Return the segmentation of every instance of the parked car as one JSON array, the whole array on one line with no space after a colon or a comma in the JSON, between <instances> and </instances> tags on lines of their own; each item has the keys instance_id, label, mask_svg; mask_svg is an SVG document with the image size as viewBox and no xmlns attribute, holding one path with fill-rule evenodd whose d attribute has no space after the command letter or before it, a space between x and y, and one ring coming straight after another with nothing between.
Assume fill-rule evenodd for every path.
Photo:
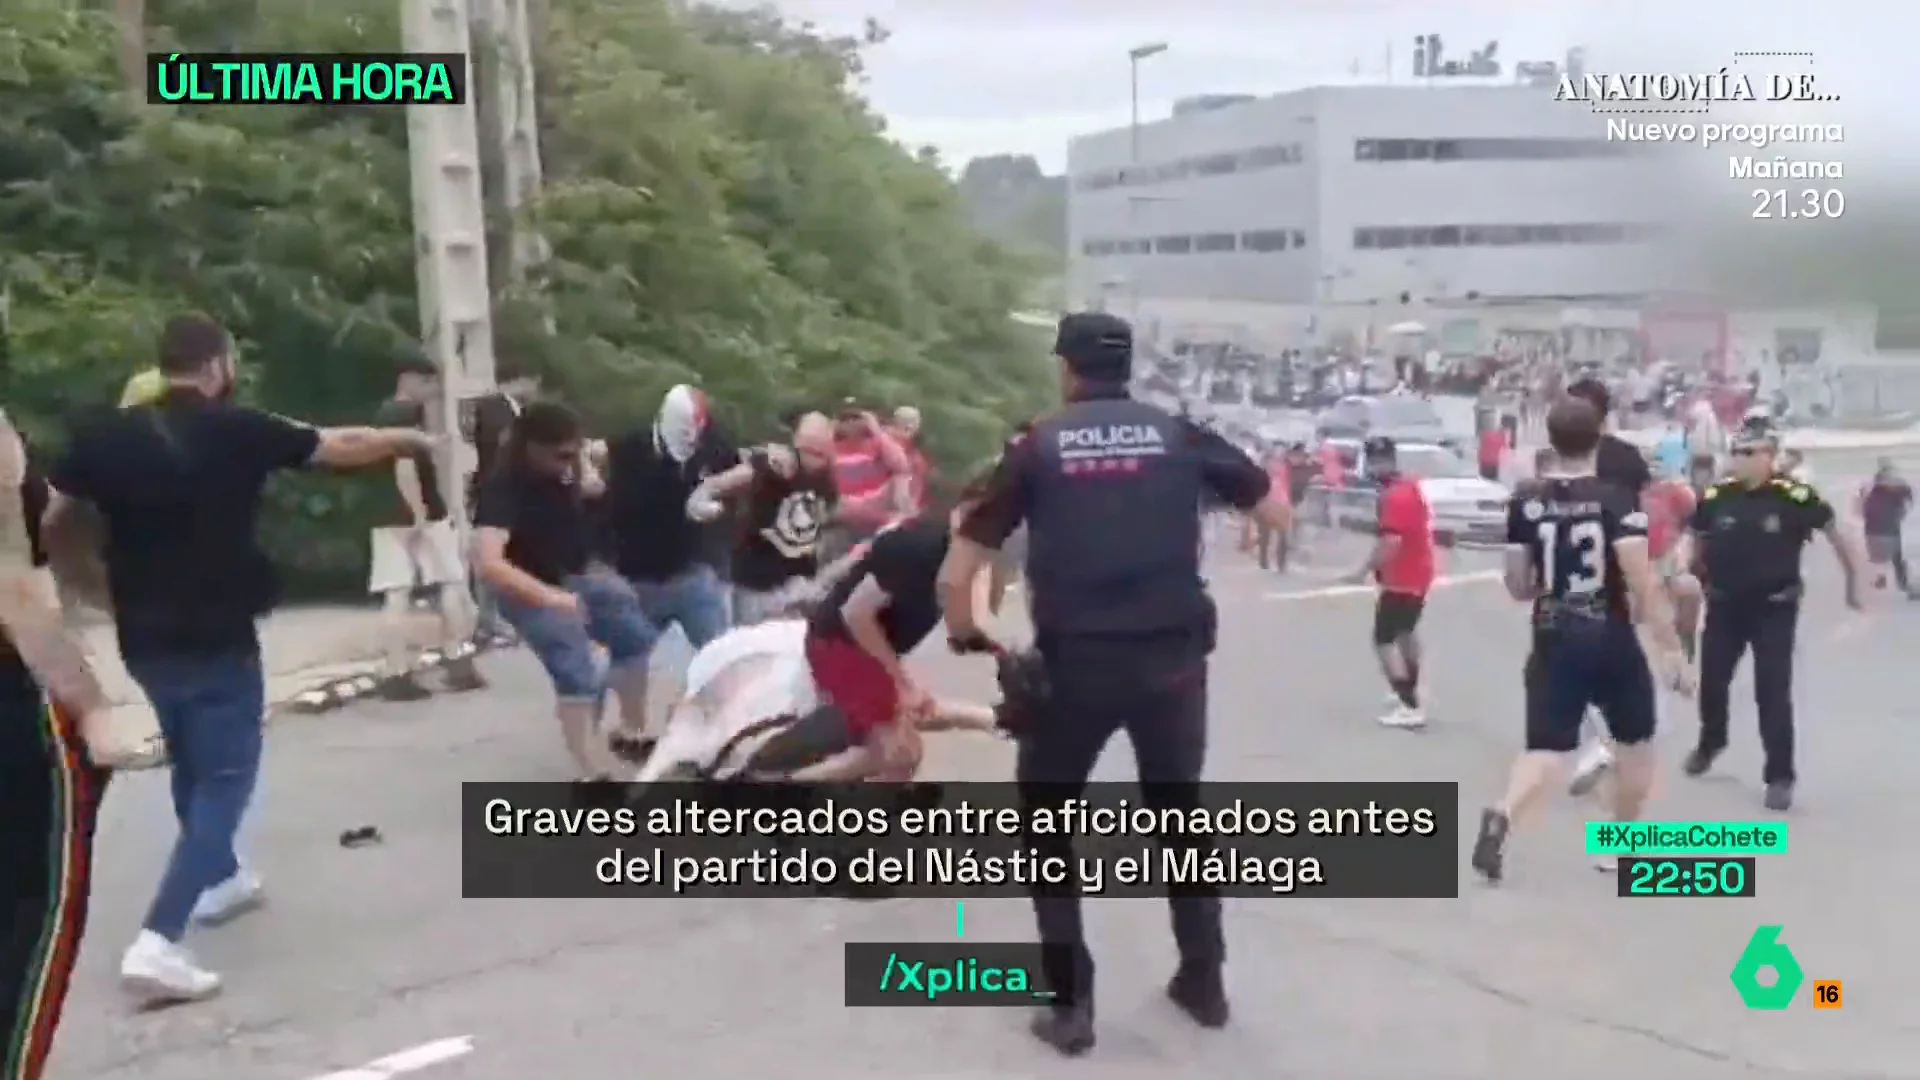
<instances>
[{"instance_id":1,"label":"parked car","mask_svg":"<svg viewBox=\"0 0 1920 1080\"><path fill-rule=\"evenodd\" d=\"M1396 441L1401 474L1417 478L1433 512L1435 537L1443 544L1504 545L1508 505L1511 493L1504 485L1481 478L1472 463L1453 450L1436 442ZM1361 441L1357 439L1328 439L1340 452L1346 471L1339 486L1330 486L1317 477L1309 487L1303 512L1323 525L1367 532L1377 528L1380 486L1376 478L1367 476L1359 459Z\"/></svg>"},{"instance_id":2,"label":"parked car","mask_svg":"<svg viewBox=\"0 0 1920 1080\"><path fill-rule=\"evenodd\" d=\"M1399 441L1447 446L1455 442L1431 403L1419 397L1402 395L1366 396L1355 395L1342 398L1316 418L1316 429L1322 437L1361 439L1373 436L1387 436Z\"/></svg>"}]
</instances>

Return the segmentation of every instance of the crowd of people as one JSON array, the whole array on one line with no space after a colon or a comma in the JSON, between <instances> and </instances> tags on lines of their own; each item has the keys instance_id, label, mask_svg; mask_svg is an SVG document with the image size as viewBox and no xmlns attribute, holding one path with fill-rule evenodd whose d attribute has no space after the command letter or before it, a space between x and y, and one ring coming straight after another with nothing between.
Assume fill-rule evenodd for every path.
<instances>
[{"instance_id":1,"label":"crowd of people","mask_svg":"<svg viewBox=\"0 0 1920 1080\"><path fill-rule=\"evenodd\" d=\"M192 927L230 920L260 903L265 886L235 842L261 767L264 690L255 620L276 603L276 576L253 537L264 483L279 470L391 466L396 516L373 535L371 589L397 615L424 589L440 609L448 654L471 635L470 601L528 648L551 684L557 728L583 798L602 798L659 763L661 730L704 728L730 748L750 729L767 732L747 775L786 782L912 779L929 730L1016 735L1015 780L1028 804L1077 795L1113 734L1127 731L1147 798L1162 810L1197 806L1205 760L1207 668L1219 621L1202 572L1202 506L1219 504L1247 517L1264 556L1295 528L1296 478L1315 468L1302 446L1262 463L1203 425L1132 397L1134 342L1126 321L1097 312L1063 318L1056 339L1064 404L1017 430L987 469L961 485L941 484L918 449L920 414L902 407L885 419L854 402L793 412L775 440L743 448L726 438L697 387L673 387L648 423L604 441L517 371L476 412L480 467L471 486L443 484L425 411L441 392L430 365L405 359L378 428L318 428L234 404L234 346L221 326L199 315L172 320L159 341L158 371L112 417L80 429L43 475L12 431L0 425L0 708L8 901L33 915L0 942L10 1060L33 1079L44 1062L84 922L93 820L107 777L88 740L107 704L87 658L66 630L50 566L80 566L93 549L127 667L153 703L168 750L179 839L119 974L143 1001L197 1001L222 985L182 944ZM1705 773L1728 742L1726 686L1743 651L1755 652L1768 807L1786 809L1794 784L1789 658L1801 595L1799 551L1815 531L1835 538L1855 605L1863 567L1821 496L1782 469L1777 438L1765 422L1745 423L1729 441L1730 473L1697 492L1670 471L1658 481L1642 451L1608 433L1609 390L1588 380L1565 387L1545 411L1549 448L1509 505L1507 587L1532 608L1533 644L1525 669L1524 747L1505 793L1485 812L1470 863L1490 881L1504 877L1509 831L1580 749L1593 708L1610 736L1574 783L1609 782L1613 812L1634 819L1649 791L1656 682L1700 695L1700 737L1684 771ZM1342 580L1379 586L1372 643L1393 701L1384 723L1422 725L1420 621L1437 571L1432 509L1389 438L1372 437L1360 452L1380 488L1377 538ZM1034 1036L1066 1055L1094 1045L1094 967L1075 892L1039 887L1033 897L1051 997L1034 1018ZM1179 962L1166 992L1199 1026L1229 1022L1219 894L1197 887L1170 897ZM1021 670L1025 714L934 697L906 658L938 632L956 652L999 656L1003 692ZM666 717L648 714L650 654L672 626L698 649L686 692ZM1020 549L1034 649L1013 652L985 632L1012 549ZM754 658L792 656L816 695L762 694L772 676ZM425 691L396 647L383 692L406 701ZM1881 522L1896 533L1912 494L1887 474ZM460 544L452 495L471 500L472 544ZM485 685L470 664L444 671L456 693ZM1041 853L1071 855L1069 837L1027 836Z\"/></svg>"},{"instance_id":2,"label":"crowd of people","mask_svg":"<svg viewBox=\"0 0 1920 1080\"><path fill-rule=\"evenodd\" d=\"M276 472L391 468L392 515L371 533L369 586L393 624L381 694L402 702L426 695L399 624L424 592L441 616L442 690L465 693L487 685L471 660L474 635L507 633L526 644L552 682L562 739L582 781L628 774L656 737L645 710L649 650L674 625L698 648L739 622L781 615L780 596L831 587L818 573L828 551L884 580L904 545L921 532L903 527L875 545L873 535L926 509L935 477L917 445L919 413L900 407L885 421L855 403L795 413L784 437L758 448L733 447L695 387L674 387L649 425L606 441L589 439L572 410L539 394L538 379L508 367L474 415L479 466L470 485L446 485L436 473L445 446L426 418L442 391L431 363L403 357L374 427L320 428L238 404L234 342L215 320L189 314L169 321L158 339L156 366L131 378L116 411L77 423L63 453L38 461L9 425L0 425L0 711L6 933L0 940L0 1031L6 1031L8 1078L40 1075L84 921L94 818L109 772L105 693L62 608L77 599L111 613L122 660L153 708L167 754L179 836L143 922L120 957L121 981L144 1002L193 1001L219 992L222 980L183 947L192 927L223 923L259 905L266 887L236 842L261 770L265 689L256 621L278 603L278 577L255 538L264 487ZM857 698L868 672L820 652L821 685ZM870 621L849 613L838 632L821 621L821 638L866 639ZM454 502L467 499L475 528L471 548L461 542ZM887 611L932 605L932 569L918 598L902 594ZM906 615L881 612L888 634L912 631ZM618 701L618 721L600 730L602 696ZM903 754L890 743L881 757L898 771ZM902 698L916 705L924 695L903 684ZM991 728L991 715L961 720Z\"/></svg>"}]
</instances>

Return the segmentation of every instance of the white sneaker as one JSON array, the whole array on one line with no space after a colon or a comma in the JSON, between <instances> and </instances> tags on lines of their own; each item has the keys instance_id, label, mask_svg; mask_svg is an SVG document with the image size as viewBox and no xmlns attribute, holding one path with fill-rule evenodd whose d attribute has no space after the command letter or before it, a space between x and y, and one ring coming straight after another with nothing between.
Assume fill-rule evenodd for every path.
<instances>
[{"instance_id":1,"label":"white sneaker","mask_svg":"<svg viewBox=\"0 0 1920 1080\"><path fill-rule=\"evenodd\" d=\"M1404 705L1396 699L1395 704L1379 717L1379 724L1390 728L1405 729L1415 729L1424 727L1428 721L1422 710Z\"/></svg>"},{"instance_id":2,"label":"white sneaker","mask_svg":"<svg viewBox=\"0 0 1920 1080\"><path fill-rule=\"evenodd\" d=\"M204 891L195 904L192 914L194 922L209 926L220 925L255 909L265 902L263 883L260 876L242 865L235 874Z\"/></svg>"},{"instance_id":3,"label":"white sneaker","mask_svg":"<svg viewBox=\"0 0 1920 1080\"><path fill-rule=\"evenodd\" d=\"M122 957L120 973L122 984L150 1004L165 1004L198 1001L211 997L220 990L221 980L218 975L199 966L185 949L148 930L143 930Z\"/></svg>"},{"instance_id":4,"label":"white sneaker","mask_svg":"<svg viewBox=\"0 0 1920 1080\"><path fill-rule=\"evenodd\" d=\"M1581 797L1592 791L1615 762L1610 749L1605 743L1596 743L1587 748L1576 762L1569 784L1569 793L1576 797Z\"/></svg>"},{"instance_id":5,"label":"white sneaker","mask_svg":"<svg viewBox=\"0 0 1920 1080\"><path fill-rule=\"evenodd\" d=\"M1594 859L1593 865L1596 871L1610 874L1618 872L1618 859L1613 856L1599 856Z\"/></svg>"}]
</instances>

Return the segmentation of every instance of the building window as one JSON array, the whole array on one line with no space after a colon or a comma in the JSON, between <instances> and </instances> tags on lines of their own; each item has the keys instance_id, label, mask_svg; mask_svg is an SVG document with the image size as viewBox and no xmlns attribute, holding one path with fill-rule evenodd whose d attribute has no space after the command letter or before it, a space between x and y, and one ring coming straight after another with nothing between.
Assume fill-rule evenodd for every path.
<instances>
[{"instance_id":1,"label":"building window","mask_svg":"<svg viewBox=\"0 0 1920 1080\"><path fill-rule=\"evenodd\" d=\"M1369 162L1381 160L1379 142L1375 140L1356 140L1355 145L1355 161Z\"/></svg>"},{"instance_id":2,"label":"building window","mask_svg":"<svg viewBox=\"0 0 1920 1080\"><path fill-rule=\"evenodd\" d=\"M1194 251L1204 253L1232 252L1236 250L1237 244L1237 237L1231 233L1216 233L1202 235L1196 238L1194 244Z\"/></svg>"},{"instance_id":3,"label":"building window","mask_svg":"<svg viewBox=\"0 0 1920 1080\"><path fill-rule=\"evenodd\" d=\"M1287 250L1290 230L1260 230L1247 232L1241 235L1240 246L1242 250L1265 253L1278 252Z\"/></svg>"},{"instance_id":4,"label":"building window","mask_svg":"<svg viewBox=\"0 0 1920 1080\"><path fill-rule=\"evenodd\" d=\"M1306 233L1302 230L1291 230L1291 247L1295 249L1302 249L1306 247Z\"/></svg>"},{"instance_id":5,"label":"building window","mask_svg":"<svg viewBox=\"0 0 1920 1080\"><path fill-rule=\"evenodd\" d=\"M1429 230L1430 236L1430 246L1438 248L1449 248L1461 246L1461 229L1457 226L1438 226Z\"/></svg>"},{"instance_id":6,"label":"building window","mask_svg":"<svg viewBox=\"0 0 1920 1080\"><path fill-rule=\"evenodd\" d=\"M1241 168L1248 171L1285 165L1297 164L1301 161L1300 144L1278 144L1252 149L1242 156Z\"/></svg>"},{"instance_id":7,"label":"building window","mask_svg":"<svg viewBox=\"0 0 1920 1080\"><path fill-rule=\"evenodd\" d=\"M1193 237L1189 235L1161 236L1152 241L1155 254L1190 254L1193 248Z\"/></svg>"},{"instance_id":8,"label":"building window","mask_svg":"<svg viewBox=\"0 0 1920 1080\"><path fill-rule=\"evenodd\" d=\"M1376 242L1375 247L1381 250L1394 250L1403 249L1408 246L1408 229L1404 227L1383 227L1375 229Z\"/></svg>"},{"instance_id":9,"label":"building window","mask_svg":"<svg viewBox=\"0 0 1920 1080\"><path fill-rule=\"evenodd\" d=\"M1354 230L1352 244L1353 248L1357 250L1371 250L1377 248L1377 230L1370 228L1358 228Z\"/></svg>"},{"instance_id":10,"label":"building window","mask_svg":"<svg viewBox=\"0 0 1920 1080\"><path fill-rule=\"evenodd\" d=\"M1238 170L1238 154L1225 153L1205 156L1194 161L1194 171L1201 176L1215 176L1231 174Z\"/></svg>"}]
</instances>

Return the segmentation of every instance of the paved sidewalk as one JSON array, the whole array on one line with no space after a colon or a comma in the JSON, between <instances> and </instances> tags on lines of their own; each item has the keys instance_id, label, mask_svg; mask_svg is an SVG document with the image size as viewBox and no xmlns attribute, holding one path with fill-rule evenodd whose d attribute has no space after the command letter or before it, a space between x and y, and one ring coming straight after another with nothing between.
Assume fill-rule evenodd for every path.
<instances>
[{"instance_id":1,"label":"paved sidewalk","mask_svg":"<svg viewBox=\"0 0 1920 1080\"><path fill-rule=\"evenodd\" d=\"M372 671L377 666L382 640L379 611L370 607L339 606L294 607L273 613L261 623L261 631L270 713L316 684ZM112 730L115 747L137 757L131 767L150 767L162 761L153 710L121 662L111 625L103 623L83 630L84 638L96 660L109 697L115 702ZM421 615L409 633L423 645L430 643L438 623L433 615Z\"/></svg>"}]
</instances>

